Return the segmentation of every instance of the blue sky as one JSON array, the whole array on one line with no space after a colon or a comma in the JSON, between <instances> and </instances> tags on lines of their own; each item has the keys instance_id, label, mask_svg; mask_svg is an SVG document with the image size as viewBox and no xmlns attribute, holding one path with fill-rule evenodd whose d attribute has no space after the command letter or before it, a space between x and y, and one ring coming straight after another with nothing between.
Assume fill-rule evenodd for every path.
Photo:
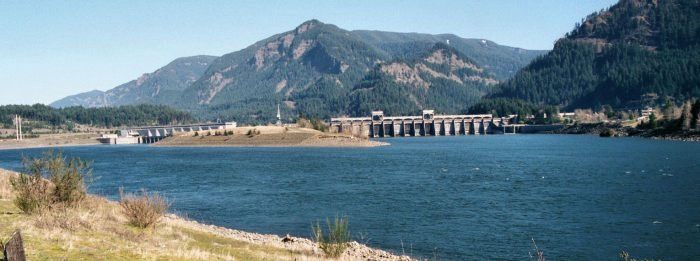
<instances>
[{"instance_id":1,"label":"blue sky","mask_svg":"<svg viewBox=\"0 0 700 261\"><path fill-rule=\"evenodd\" d=\"M349 30L366 29L402 32L451 33L462 37L489 39L500 44L529 49L551 49L554 41L573 28L574 24L590 13L615 4L614 0L566 0L414 1L198 1L191 0L173 1L26 1L1 0L0 5L0 104L20 104L49 103L65 96L95 89L106 90L133 79L146 72L151 72L178 57L202 54L220 55L238 50L268 36L292 29L302 22L314 18Z\"/></svg>"}]
</instances>

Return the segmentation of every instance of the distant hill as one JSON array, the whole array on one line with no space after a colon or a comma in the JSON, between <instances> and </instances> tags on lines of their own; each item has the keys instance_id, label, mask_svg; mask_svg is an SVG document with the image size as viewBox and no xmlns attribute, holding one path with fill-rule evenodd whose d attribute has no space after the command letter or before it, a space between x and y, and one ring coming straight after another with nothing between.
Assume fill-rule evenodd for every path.
<instances>
[{"instance_id":1,"label":"distant hill","mask_svg":"<svg viewBox=\"0 0 700 261\"><path fill-rule=\"evenodd\" d=\"M555 105L566 109L599 107L605 105L621 108L638 107L659 98L681 101L694 97L700 97L700 10L700 0L623 0L607 9L589 15L571 32L557 42L551 52L534 60L511 79L501 84L490 98L514 98L537 104Z\"/></svg>"},{"instance_id":2,"label":"distant hill","mask_svg":"<svg viewBox=\"0 0 700 261\"><path fill-rule=\"evenodd\" d=\"M52 104L57 107L76 105L91 106L109 106L145 103L170 105L210 119L217 118L257 123L274 121L277 104L281 104L283 117L288 120L302 114L312 117L327 117L341 115L364 115L370 106L376 109L389 108L403 108L397 111L415 113L417 108L436 106L443 110L452 111L469 105L486 93L490 86L511 76L521 67L545 51L533 51L498 45L488 40L476 39L465 39L452 35L436 35L371 31L348 31L314 19L303 23L292 30L271 36L243 49L219 57L203 56L181 58L154 72L105 92L95 91L67 97ZM449 65L424 60L438 49L447 56L442 62L458 62L468 64L470 68L453 68ZM419 82L402 82L401 73L388 69L393 67L408 69L419 78ZM382 93L371 85L388 83L393 76L392 92ZM381 104L378 101L406 102L402 97L412 97L411 106L393 103ZM480 77L483 82L473 80L469 77ZM440 95L449 99L438 102Z\"/></svg>"},{"instance_id":3,"label":"distant hill","mask_svg":"<svg viewBox=\"0 0 700 261\"><path fill-rule=\"evenodd\" d=\"M151 73L145 73L141 77L118 86L105 92L96 90L66 97L50 104L53 107L65 107L74 106L95 107L114 106L136 104L167 104L180 97L183 90L200 77L213 60L218 57L213 56L199 55L200 56L185 57L176 59L165 66Z\"/></svg>"}]
</instances>

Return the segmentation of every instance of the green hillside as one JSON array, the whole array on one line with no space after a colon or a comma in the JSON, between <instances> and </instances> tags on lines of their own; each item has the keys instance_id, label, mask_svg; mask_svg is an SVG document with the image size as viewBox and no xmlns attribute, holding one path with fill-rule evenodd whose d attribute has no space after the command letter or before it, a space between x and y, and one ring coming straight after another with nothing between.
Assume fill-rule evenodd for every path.
<instances>
[{"instance_id":1,"label":"green hillside","mask_svg":"<svg viewBox=\"0 0 700 261\"><path fill-rule=\"evenodd\" d=\"M557 42L551 52L533 61L509 80L500 85L490 97L516 98L537 104L556 105L568 110L576 108L594 108L607 104L617 108L637 108L641 106L661 102L662 98L667 97L678 102L700 95L700 49L698 45L700 38L700 2L694 0L644 1L624 0L607 9L589 15L571 32Z\"/></svg>"}]
</instances>

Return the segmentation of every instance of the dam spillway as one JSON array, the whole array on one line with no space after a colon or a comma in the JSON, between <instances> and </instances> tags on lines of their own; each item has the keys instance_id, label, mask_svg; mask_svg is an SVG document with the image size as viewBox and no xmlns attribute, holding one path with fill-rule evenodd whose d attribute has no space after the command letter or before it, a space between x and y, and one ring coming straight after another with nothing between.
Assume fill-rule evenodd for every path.
<instances>
[{"instance_id":1,"label":"dam spillway","mask_svg":"<svg viewBox=\"0 0 700 261\"><path fill-rule=\"evenodd\" d=\"M331 118L330 123L330 128L332 132L351 134L355 136L372 137L406 137L429 136L471 135L488 134L499 134L504 132L504 127L503 123L506 119L498 118L494 118L492 114L445 115L435 115L433 110L423 110L422 115L416 116L395 116L385 117L382 111L373 111L370 117L351 117Z\"/></svg>"}]
</instances>

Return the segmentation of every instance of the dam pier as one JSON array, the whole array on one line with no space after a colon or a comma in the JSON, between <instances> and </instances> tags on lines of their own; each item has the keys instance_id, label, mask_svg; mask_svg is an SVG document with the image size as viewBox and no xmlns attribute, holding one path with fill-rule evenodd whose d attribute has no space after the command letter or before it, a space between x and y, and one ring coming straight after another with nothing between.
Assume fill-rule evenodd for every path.
<instances>
[{"instance_id":1,"label":"dam pier","mask_svg":"<svg viewBox=\"0 0 700 261\"><path fill-rule=\"evenodd\" d=\"M516 129L507 125L508 118L495 118L490 114L450 115L435 115L433 110L423 110L421 116L394 116L388 117L384 116L383 111L371 111L371 117L351 117L331 118L330 123L330 128L332 132L345 133L356 136L373 137L406 137L429 136L471 135L488 134L502 134L509 130L513 131Z\"/></svg>"}]
</instances>

